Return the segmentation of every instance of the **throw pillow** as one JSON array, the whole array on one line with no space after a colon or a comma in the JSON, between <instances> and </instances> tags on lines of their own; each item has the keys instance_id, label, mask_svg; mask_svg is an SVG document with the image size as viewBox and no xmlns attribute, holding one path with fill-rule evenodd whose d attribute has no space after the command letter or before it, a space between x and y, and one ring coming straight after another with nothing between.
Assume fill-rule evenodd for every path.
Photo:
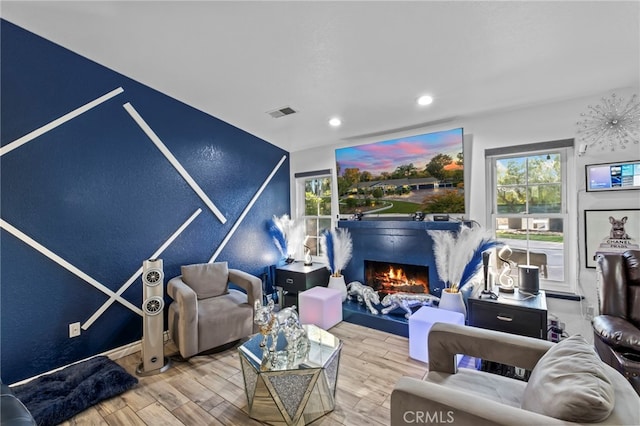
<instances>
[{"instance_id":1,"label":"throw pillow","mask_svg":"<svg viewBox=\"0 0 640 426\"><path fill-rule=\"evenodd\" d=\"M181 267L182 279L186 284L196 292L198 300L217 296L228 293L228 262L218 262L214 263L187 265Z\"/></svg>"},{"instance_id":2,"label":"throw pillow","mask_svg":"<svg viewBox=\"0 0 640 426\"><path fill-rule=\"evenodd\" d=\"M542 357L532 371L522 399L522 408L528 410L566 421L590 423L605 420L610 414L614 406L614 391L613 386L606 374L602 362L590 344L581 335L574 335L556 344Z\"/></svg>"}]
</instances>

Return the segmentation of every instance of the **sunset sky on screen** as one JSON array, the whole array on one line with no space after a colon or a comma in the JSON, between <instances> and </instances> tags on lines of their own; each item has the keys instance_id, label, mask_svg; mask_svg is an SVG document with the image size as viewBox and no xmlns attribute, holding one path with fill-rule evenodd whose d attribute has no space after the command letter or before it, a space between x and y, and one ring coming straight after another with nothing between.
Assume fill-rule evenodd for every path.
<instances>
[{"instance_id":1,"label":"sunset sky on screen","mask_svg":"<svg viewBox=\"0 0 640 426\"><path fill-rule=\"evenodd\" d=\"M348 168L358 168L360 172L367 171L375 176L383 172L392 173L398 166L412 164L418 169L423 169L432 158L439 154L447 154L456 162L458 152L462 152L462 143L463 135L462 128L445 131L395 139L387 141L336 149L336 161L339 165L341 174Z\"/></svg>"}]
</instances>

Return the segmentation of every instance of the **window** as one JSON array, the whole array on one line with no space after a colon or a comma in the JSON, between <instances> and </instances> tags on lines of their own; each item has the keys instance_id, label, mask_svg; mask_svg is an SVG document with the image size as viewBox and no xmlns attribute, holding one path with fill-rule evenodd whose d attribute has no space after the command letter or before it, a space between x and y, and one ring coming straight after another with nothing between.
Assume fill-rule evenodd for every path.
<instances>
[{"instance_id":1,"label":"window","mask_svg":"<svg viewBox=\"0 0 640 426\"><path fill-rule=\"evenodd\" d=\"M305 225L305 244L309 249L312 256L320 256L320 249L319 238L323 230L330 229L332 225L331 217L331 206L332 180L329 169L313 175L306 173L300 177L296 176L297 198L298 202L297 217L298 220L303 220Z\"/></svg>"},{"instance_id":2,"label":"window","mask_svg":"<svg viewBox=\"0 0 640 426\"><path fill-rule=\"evenodd\" d=\"M568 148L560 147L552 142L538 145L548 145L550 150L487 155L488 168L491 172L490 180L491 220L497 239L510 247L504 253L505 257L509 256L507 264L499 260L496 281L505 283L511 280L517 286L519 273L518 265L533 265L539 268L540 285L542 289L571 292L573 288L569 282L570 270L572 266L571 258L574 227L569 223L569 210L567 184L570 174L567 160L568 156Z\"/></svg>"}]
</instances>

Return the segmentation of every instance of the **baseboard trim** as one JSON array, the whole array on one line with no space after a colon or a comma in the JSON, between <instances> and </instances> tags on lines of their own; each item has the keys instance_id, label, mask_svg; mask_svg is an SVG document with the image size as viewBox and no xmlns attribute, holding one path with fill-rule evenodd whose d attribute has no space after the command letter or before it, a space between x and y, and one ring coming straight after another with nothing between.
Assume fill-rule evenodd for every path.
<instances>
[{"instance_id":1,"label":"baseboard trim","mask_svg":"<svg viewBox=\"0 0 640 426\"><path fill-rule=\"evenodd\" d=\"M98 355L106 356L112 360L117 360L136 353L137 352L141 352L142 348L142 340L140 340L102 353ZM165 343L170 340L168 331L164 331L163 336L163 340Z\"/></svg>"},{"instance_id":2,"label":"baseboard trim","mask_svg":"<svg viewBox=\"0 0 640 426\"><path fill-rule=\"evenodd\" d=\"M137 352L141 352L142 348L142 339L122 346L80 360L48 371L12 384L10 386L16 386L24 384L39 377L59 371L71 365L74 365L98 356L105 356L114 361L136 353ZM163 339L165 343L170 340L168 331L163 331Z\"/></svg>"},{"instance_id":3,"label":"baseboard trim","mask_svg":"<svg viewBox=\"0 0 640 426\"><path fill-rule=\"evenodd\" d=\"M547 297L555 298L560 299L576 301L580 301L584 299L584 296L574 294L566 293L552 292L548 290L544 290Z\"/></svg>"}]
</instances>

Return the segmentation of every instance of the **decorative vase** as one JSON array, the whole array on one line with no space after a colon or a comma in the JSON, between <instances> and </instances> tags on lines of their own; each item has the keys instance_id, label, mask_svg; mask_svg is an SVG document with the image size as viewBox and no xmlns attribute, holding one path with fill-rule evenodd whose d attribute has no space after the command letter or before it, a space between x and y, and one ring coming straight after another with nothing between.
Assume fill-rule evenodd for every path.
<instances>
[{"instance_id":1,"label":"decorative vase","mask_svg":"<svg viewBox=\"0 0 640 426\"><path fill-rule=\"evenodd\" d=\"M347 290L345 280L343 275L337 276L331 275L329 279L328 288L339 290L341 293L343 303L346 299L347 295Z\"/></svg>"},{"instance_id":2,"label":"decorative vase","mask_svg":"<svg viewBox=\"0 0 640 426\"><path fill-rule=\"evenodd\" d=\"M440 299L439 308L461 313L466 317L467 312L462 293L460 291L452 292L450 288L446 288L442 291Z\"/></svg>"}]
</instances>

